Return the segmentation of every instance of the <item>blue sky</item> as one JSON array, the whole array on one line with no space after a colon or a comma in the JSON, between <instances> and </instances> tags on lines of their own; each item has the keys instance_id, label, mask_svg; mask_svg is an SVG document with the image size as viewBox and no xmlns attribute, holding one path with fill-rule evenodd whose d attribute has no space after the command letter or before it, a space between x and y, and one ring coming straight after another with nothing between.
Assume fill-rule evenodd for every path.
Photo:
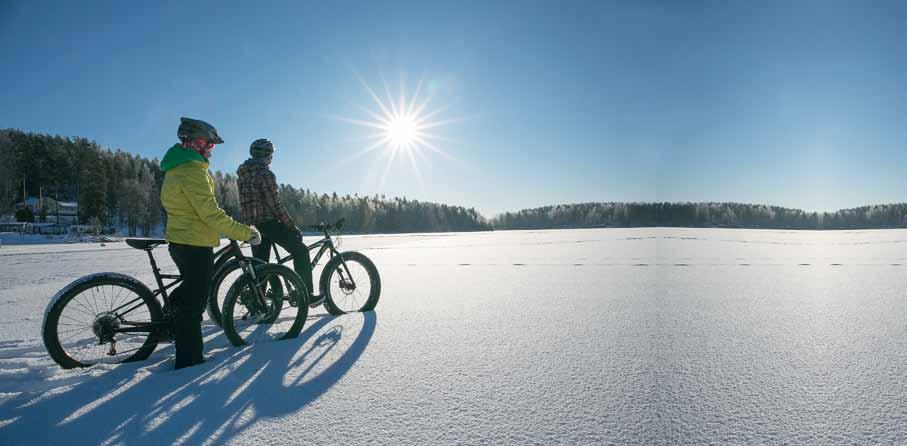
<instances>
[{"instance_id":1,"label":"blue sky","mask_svg":"<svg viewBox=\"0 0 907 446\"><path fill-rule=\"evenodd\" d=\"M245 159L250 141L267 136L279 146L273 168L280 181L322 192L393 195L476 207L486 215L538 205L588 201L733 201L766 203L826 211L870 203L907 201L905 133L907 47L905 6L880 2L469 2L413 2L378 4L374 2L211 2L147 2L143 5L120 2L0 2L0 38L5 44L0 127L92 138L103 145L158 158L174 141L179 116L203 118L217 126L226 143L215 150L212 168L231 172ZM414 155L416 169L406 156L397 157L387 170L389 150L379 149L348 161L350 156L368 146L369 129L337 118L371 120L362 107L378 111L363 82L381 95L412 92L420 81L434 119L449 123L429 129L448 156L426 149Z\"/></svg>"}]
</instances>

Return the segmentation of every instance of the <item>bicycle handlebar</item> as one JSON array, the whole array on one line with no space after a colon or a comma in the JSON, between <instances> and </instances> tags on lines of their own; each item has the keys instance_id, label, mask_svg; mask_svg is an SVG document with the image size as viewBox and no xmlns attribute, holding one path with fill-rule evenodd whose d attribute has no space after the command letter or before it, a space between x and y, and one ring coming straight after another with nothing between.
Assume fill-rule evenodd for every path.
<instances>
[{"instance_id":1,"label":"bicycle handlebar","mask_svg":"<svg viewBox=\"0 0 907 446\"><path fill-rule=\"evenodd\" d=\"M330 231L339 230L345 225L345 218L340 218L335 223L331 224L320 223L315 225L304 225L303 228L311 229L320 232L326 233ZM238 251L241 256L241 248L243 245L249 243L246 241L236 240L230 239L230 244L235 251ZM298 226L297 229L301 229Z\"/></svg>"},{"instance_id":2,"label":"bicycle handlebar","mask_svg":"<svg viewBox=\"0 0 907 446\"><path fill-rule=\"evenodd\" d=\"M304 228L315 230L319 232L326 232L334 230L340 230L343 226L345 222L345 218L341 218L334 223L330 224L321 223L314 225L305 225Z\"/></svg>"}]
</instances>

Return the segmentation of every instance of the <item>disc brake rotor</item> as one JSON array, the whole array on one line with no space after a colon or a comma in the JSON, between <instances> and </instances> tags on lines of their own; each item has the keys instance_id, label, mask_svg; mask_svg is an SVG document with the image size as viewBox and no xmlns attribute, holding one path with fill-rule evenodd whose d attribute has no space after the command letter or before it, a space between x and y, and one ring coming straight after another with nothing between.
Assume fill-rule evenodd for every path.
<instances>
[{"instance_id":1,"label":"disc brake rotor","mask_svg":"<svg viewBox=\"0 0 907 446\"><path fill-rule=\"evenodd\" d=\"M354 283L350 280L343 278L339 279L339 287L344 293L348 295L355 291L356 287Z\"/></svg>"}]
</instances>

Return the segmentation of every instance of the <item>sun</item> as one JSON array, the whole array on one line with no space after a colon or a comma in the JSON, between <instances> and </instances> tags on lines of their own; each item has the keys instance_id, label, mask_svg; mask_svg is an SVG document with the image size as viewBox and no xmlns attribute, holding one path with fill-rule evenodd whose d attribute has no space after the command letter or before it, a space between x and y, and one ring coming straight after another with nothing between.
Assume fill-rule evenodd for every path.
<instances>
[{"instance_id":1,"label":"sun","mask_svg":"<svg viewBox=\"0 0 907 446\"><path fill-rule=\"evenodd\" d=\"M418 128L414 119L409 116L401 116L395 118L388 123L385 137L395 146L404 146L414 143L418 134Z\"/></svg>"},{"instance_id":2,"label":"sun","mask_svg":"<svg viewBox=\"0 0 907 446\"><path fill-rule=\"evenodd\" d=\"M442 127L460 120L458 119L439 119L439 115L446 109L442 108L429 109L434 95L430 93L423 97L424 78L419 81L412 95L407 96L405 85L402 78L398 94L394 95L383 79L385 97L380 97L360 76L359 81L373 101L372 108L361 106L357 107L367 118L354 118L337 116L333 118L373 130L366 138L367 145L341 161L341 165L374 151L380 151L387 159L380 182L379 189L384 187L388 174L395 161L408 162L420 185L424 186L420 169L416 157L425 160L426 152L438 154L449 160L457 160L440 146L441 141L451 142L435 133Z\"/></svg>"}]
</instances>

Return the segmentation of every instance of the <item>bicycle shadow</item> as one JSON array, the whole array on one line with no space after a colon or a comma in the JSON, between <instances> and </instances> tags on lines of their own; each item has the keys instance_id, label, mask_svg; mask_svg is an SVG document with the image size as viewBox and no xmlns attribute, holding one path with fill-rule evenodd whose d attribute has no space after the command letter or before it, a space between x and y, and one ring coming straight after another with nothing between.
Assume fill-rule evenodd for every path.
<instances>
[{"instance_id":1,"label":"bicycle shadow","mask_svg":"<svg viewBox=\"0 0 907 446\"><path fill-rule=\"evenodd\" d=\"M77 384L54 389L41 394L29 393L0 401L0 410L9 421L0 427L0 438L26 440L31 444L108 444L121 442L159 444L223 444L258 421L299 411L325 393L349 371L364 352L376 329L377 318L374 312L336 317L321 317L305 328L298 339L224 350L211 356L205 364L173 372L171 356L158 357L154 364L123 364ZM355 337L351 338L346 331L353 331Z\"/></svg>"}]
</instances>

